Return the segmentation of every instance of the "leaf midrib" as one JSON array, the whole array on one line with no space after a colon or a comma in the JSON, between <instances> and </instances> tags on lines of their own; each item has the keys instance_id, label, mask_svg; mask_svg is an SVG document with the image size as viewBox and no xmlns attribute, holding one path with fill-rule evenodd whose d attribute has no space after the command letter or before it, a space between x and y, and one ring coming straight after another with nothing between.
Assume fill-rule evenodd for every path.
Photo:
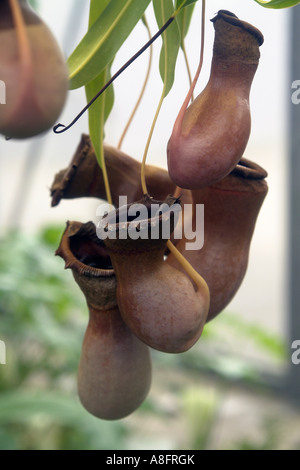
<instances>
[{"instance_id":1,"label":"leaf midrib","mask_svg":"<svg viewBox=\"0 0 300 470\"><path fill-rule=\"evenodd\" d=\"M77 67L70 76L69 78L71 81L73 77L77 75L79 70L84 68L85 65L89 63L91 59L109 36L110 36L111 32L119 21L119 20L128 9L134 0L128 0L123 8L112 23L110 28L108 29L106 33L102 38L95 46L95 47L91 49L89 54L87 55L86 60L82 61L78 67ZM96 25L96 23L93 24Z\"/></svg>"}]
</instances>

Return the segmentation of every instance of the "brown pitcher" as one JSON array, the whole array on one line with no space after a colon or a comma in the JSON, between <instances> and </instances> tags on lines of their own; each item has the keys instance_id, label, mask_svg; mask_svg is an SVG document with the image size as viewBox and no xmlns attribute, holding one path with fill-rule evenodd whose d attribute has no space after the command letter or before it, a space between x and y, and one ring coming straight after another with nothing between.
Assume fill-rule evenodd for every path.
<instances>
[{"instance_id":1,"label":"brown pitcher","mask_svg":"<svg viewBox=\"0 0 300 470\"><path fill-rule=\"evenodd\" d=\"M201 334L205 323L209 305L209 293L204 279L201 288L196 291L190 279L179 270L165 263L164 256L166 249L166 243L172 231L176 222L176 212L174 207L178 201L170 196L164 202L165 211L155 216L157 206L162 207L162 201L156 201L146 195L142 200L137 203L122 207L104 217L99 225L108 251L117 277L117 299L122 317L131 330L144 342L153 348L164 352L175 353L182 352L188 349L197 341ZM131 218L129 212L135 208L139 209L139 213L144 216L137 219Z\"/></svg>"},{"instance_id":2,"label":"brown pitcher","mask_svg":"<svg viewBox=\"0 0 300 470\"><path fill-rule=\"evenodd\" d=\"M87 134L83 134L79 144L72 158L68 168L61 170L56 174L50 190L52 200L51 204L54 208L63 199L69 199L83 197L93 197L106 200L106 197L102 171L96 159L96 156L90 138ZM104 144L104 150L108 179L109 179L112 201L115 207L119 207L119 196L127 196L128 204L141 199L143 195L142 193L140 173L141 173L141 163L116 148ZM146 165L146 176L148 191L155 199L162 200L169 194L172 194L175 189L175 185L170 179L167 171L152 165ZM184 190L182 193L182 200L191 200L191 196L189 191Z\"/></svg>"},{"instance_id":3,"label":"brown pitcher","mask_svg":"<svg viewBox=\"0 0 300 470\"><path fill-rule=\"evenodd\" d=\"M222 180L210 187L192 191L194 204L204 204L204 246L198 250L192 250L186 249L188 240L184 238L177 243L177 248L196 270L207 282L211 296L210 306L207 321L213 318L225 308L232 299L240 286L245 275L247 267L250 245L259 211L269 189L265 180L267 174L264 169L247 159L243 158L231 173ZM179 264L171 253L166 260L168 265L181 269Z\"/></svg>"},{"instance_id":4,"label":"brown pitcher","mask_svg":"<svg viewBox=\"0 0 300 470\"><path fill-rule=\"evenodd\" d=\"M189 92L176 120L167 148L168 158L168 168L172 181L182 188L193 189L210 186L230 173L242 157L250 135L251 123L249 96L252 82L258 66L260 54L259 48L263 42L263 36L259 30L227 10L220 10L212 20L215 31L215 36L210 76L207 85L195 100L187 107L190 96Z\"/></svg>"},{"instance_id":5,"label":"brown pitcher","mask_svg":"<svg viewBox=\"0 0 300 470\"><path fill-rule=\"evenodd\" d=\"M56 254L65 259L65 267L71 269L75 280L86 298L89 314L89 320L83 341L78 370L78 393L83 406L92 414L101 419L111 420L120 419L130 414L139 407L149 392L151 381L151 361L149 348L132 333L122 319L118 307L116 299L116 278L105 248L96 235L95 227L93 223L68 222Z\"/></svg>"},{"instance_id":6,"label":"brown pitcher","mask_svg":"<svg viewBox=\"0 0 300 470\"><path fill-rule=\"evenodd\" d=\"M6 105L0 107L0 133L10 138L26 138L34 136L48 130L55 122L61 113L66 100L68 88L68 71L64 56L54 36L46 24L34 11L27 0L0 0L0 78L5 84Z\"/></svg>"}]
</instances>

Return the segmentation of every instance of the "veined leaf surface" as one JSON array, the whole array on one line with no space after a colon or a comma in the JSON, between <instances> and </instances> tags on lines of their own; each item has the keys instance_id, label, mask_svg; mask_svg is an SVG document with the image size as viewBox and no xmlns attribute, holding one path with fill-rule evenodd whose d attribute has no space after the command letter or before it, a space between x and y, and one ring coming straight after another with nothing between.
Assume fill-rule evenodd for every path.
<instances>
[{"instance_id":1,"label":"veined leaf surface","mask_svg":"<svg viewBox=\"0 0 300 470\"><path fill-rule=\"evenodd\" d=\"M70 89L75 89L85 85L99 75L111 61L121 46L143 14L151 0L114 0L109 2L100 15L93 24L68 59L70 85Z\"/></svg>"},{"instance_id":2,"label":"veined leaf surface","mask_svg":"<svg viewBox=\"0 0 300 470\"><path fill-rule=\"evenodd\" d=\"M162 34L162 48L161 50L159 68L161 77L163 81L165 89L165 96L167 95L173 86L175 74L175 68L180 45L180 34L177 22L174 20ZM174 8L172 0L153 0L153 4L156 20L159 28L161 28L174 13Z\"/></svg>"},{"instance_id":3,"label":"veined leaf surface","mask_svg":"<svg viewBox=\"0 0 300 470\"><path fill-rule=\"evenodd\" d=\"M109 114L113 106L114 100L114 96L113 85L110 85L106 91L90 106L88 112L89 132L98 162L101 168L103 167L103 160L104 156L103 151L104 125ZM98 93L111 77L110 70L112 62L110 62L100 74L85 86L86 96L88 102ZM95 23L111 0L91 0L90 4L89 29Z\"/></svg>"}]
</instances>

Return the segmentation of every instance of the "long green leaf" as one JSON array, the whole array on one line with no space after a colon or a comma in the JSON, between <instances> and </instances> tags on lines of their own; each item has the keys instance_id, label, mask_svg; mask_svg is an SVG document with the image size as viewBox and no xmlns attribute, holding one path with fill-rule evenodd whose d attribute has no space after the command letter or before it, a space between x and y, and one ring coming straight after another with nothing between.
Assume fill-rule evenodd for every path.
<instances>
[{"instance_id":1,"label":"long green leaf","mask_svg":"<svg viewBox=\"0 0 300 470\"><path fill-rule=\"evenodd\" d=\"M89 109L89 133L99 165L102 169L103 163L103 149L104 129L104 125L113 106L114 96L113 87L109 86L106 90L93 104ZM110 78L110 65L108 65L101 73L98 77L87 84L85 88L87 100L89 102L103 86L107 83Z\"/></svg>"},{"instance_id":2,"label":"long green leaf","mask_svg":"<svg viewBox=\"0 0 300 470\"><path fill-rule=\"evenodd\" d=\"M181 47L183 47L183 45L184 39L187 34L190 24L194 9L195 5L196 4L190 4L187 8L183 8L177 16L176 18L181 36ZM177 3L175 7L178 7Z\"/></svg>"},{"instance_id":3,"label":"long green leaf","mask_svg":"<svg viewBox=\"0 0 300 470\"><path fill-rule=\"evenodd\" d=\"M93 104L88 110L89 118L89 132L98 162L101 168L103 167L103 161L104 157L103 152L104 126L107 118L110 113L113 106L114 98L113 85L111 85ZM85 86L86 96L88 103L97 93L107 82L111 76L110 70L112 63L111 61L99 75ZM91 0L90 2L89 25L90 29L105 9L111 0Z\"/></svg>"},{"instance_id":4,"label":"long green leaf","mask_svg":"<svg viewBox=\"0 0 300 470\"><path fill-rule=\"evenodd\" d=\"M165 89L164 96L168 94L172 87L174 82L175 72L175 68L180 45L180 35L178 25L176 21L173 21L170 26L166 29L162 35L162 48L161 50L159 67L161 76L164 84ZM153 6L158 27L161 28L172 15L174 12L174 8L172 0L153 0Z\"/></svg>"},{"instance_id":5,"label":"long green leaf","mask_svg":"<svg viewBox=\"0 0 300 470\"><path fill-rule=\"evenodd\" d=\"M114 0L109 2L104 10L91 27L70 56L68 61L70 85L70 89L78 88L85 85L98 76L112 60L115 55L136 24L142 16L151 0Z\"/></svg>"},{"instance_id":6,"label":"long green leaf","mask_svg":"<svg viewBox=\"0 0 300 470\"><path fill-rule=\"evenodd\" d=\"M266 8L279 9L292 7L300 3L300 0L273 0L269 1L259 0L255 0L257 3Z\"/></svg>"},{"instance_id":7,"label":"long green leaf","mask_svg":"<svg viewBox=\"0 0 300 470\"><path fill-rule=\"evenodd\" d=\"M111 0L90 0L89 17L89 28L93 25L100 16Z\"/></svg>"},{"instance_id":8,"label":"long green leaf","mask_svg":"<svg viewBox=\"0 0 300 470\"><path fill-rule=\"evenodd\" d=\"M199 0L176 0L176 9L178 9L182 4L182 8L184 8L192 4L197 2Z\"/></svg>"}]
</instances>

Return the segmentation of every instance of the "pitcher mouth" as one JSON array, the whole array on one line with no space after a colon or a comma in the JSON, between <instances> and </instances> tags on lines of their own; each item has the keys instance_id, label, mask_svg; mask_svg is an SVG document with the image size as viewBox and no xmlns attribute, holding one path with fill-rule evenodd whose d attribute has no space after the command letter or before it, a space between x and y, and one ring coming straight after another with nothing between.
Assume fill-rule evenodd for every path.
<instances>
[{"instance_id":1,"label":"pitcher mouth","mask_svg":"<svg viewBox=\"0 0 300 470\"><path fill-rule=\"evenodd\" d=\"M96 233L96 228L93 222L84 223L73 221L68 221L67 225L59 246L55 253L57 255L61 257L65 260L65 269L70 268L81 274L91 277L106 277L115 276L111 261L104 244L103 240L99 239Z\"/></svg>"},{"instance_id":2,"label":"pitcher mouth","mask_svg":"<svg viewBox=\"0 0 300 470\"><path fill-rule=\"evenodd\" d=\"M239 176L248 179L256 180L260 180L265 179L268 175L267 171L257 164L245 158L242 158L238 163L234 169L232 170L231 174Z\"/></svg>"},{"instance_id":3,"label":"pitcher mouth","mask_svg":"<svg viewBox=\"0 0 300 470\"><path fill-rule=\"evenodd\" d=\"M219 10L218 14L213 18L212 17L211 22L215 23L217 19L221 18L225 21L231 24L241 28L247 31L251 34L257 39L259 46L263 45L264 39L263 34L255 27L249 23L240 19L234 14L231 12L227 10Z\"/></svg>"},{"instance_id":4,"label":"pitcher mouth","mask_svg":"<svg viewBox=\"0 0 300 470\"><path fill-rule=\"evenodd\" d=\"M159 201L154 199L148 195L144 195L142 199L133 203L121 206L117 209L111 211L101 219L97 227L97 234L98 229L104 233L106 238L134 238L130 236L135 232L135 238L137 232L140 233L140 238L152 238L151 233L156 228L160 233L159 239L165 238L161 235L163 232L163 226L169 224L171 234L176 226L181 209L180 199L169 195L164 201Z\"/></svg>"}]
</instances>

